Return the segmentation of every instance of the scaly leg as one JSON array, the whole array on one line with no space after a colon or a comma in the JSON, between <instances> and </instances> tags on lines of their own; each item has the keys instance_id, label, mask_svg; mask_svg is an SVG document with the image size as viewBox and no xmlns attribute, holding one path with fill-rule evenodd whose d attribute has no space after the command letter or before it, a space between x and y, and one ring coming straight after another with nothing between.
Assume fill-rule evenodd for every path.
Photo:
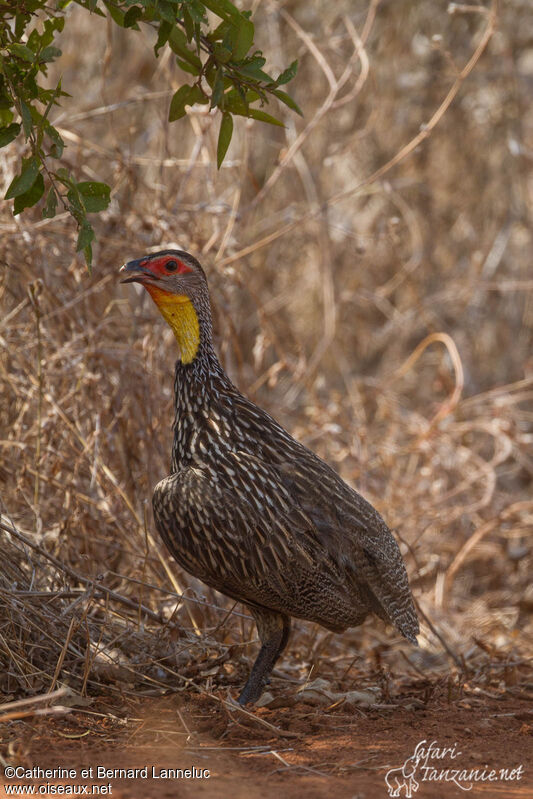
<instances>
[{"instance_id":1,"label":"scaly leg","mask_svg":"<svg viewBox=\"0 0 533 799\"><path fill-rule=\"evenodd\" d=\"M250 675L245 686L238 699L239 704L244 705L258 700L277 660L287 643L290 631L290 618L278 612L261 608L251 607L251 612L255 619L262 646L252 668Z\"/></svg>"}]
</instances>

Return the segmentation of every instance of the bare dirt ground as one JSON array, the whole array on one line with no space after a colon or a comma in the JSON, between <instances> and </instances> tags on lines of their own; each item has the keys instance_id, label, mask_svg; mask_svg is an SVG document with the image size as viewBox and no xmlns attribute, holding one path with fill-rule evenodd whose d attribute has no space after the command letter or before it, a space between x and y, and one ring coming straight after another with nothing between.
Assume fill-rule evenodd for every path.
<instances>
[{"instance_id":1,"label":"bare dirt ground","mask_svg":"<svg viewBox=\"0 0 533 799\"><path fill-rule=\"evenodd\" d=\"M111 696L84 710L53 719L47 717L20 722L18 733L10 745L18 763L28 766L75 768L78 774L82 768L126 769L148 767L148 778L75 780L70 784L110 785L113 797L123 799L130 797L202 797L209 798L254 796L374 798L388 795L385 777L390 768L400 768L421 741L434 742L433 755L420 761L416 775L419 797L456 797L466 792L473 797L530 797L533 793L533 773L530 767L533 730L532 697L493 697L463 694L462 698L449 699L447 686L436 684L428 701L428 686L414 688L395 706L366 709L323 708L300 702L291 707L255 710L253 715L227 709L227 705L213 697L169 695L157 698L119 698ZM158 775L163 768L209 770L209 778L181 779L151 778L152 767ZM508 774L520 766L524 768L509 780L479 779L493 770L507 769ZM466 775L474 769L479 774L472 784ZM67 781L36 779L32 783L59 782L66 785Z\"/></svg>"}]
</instances>

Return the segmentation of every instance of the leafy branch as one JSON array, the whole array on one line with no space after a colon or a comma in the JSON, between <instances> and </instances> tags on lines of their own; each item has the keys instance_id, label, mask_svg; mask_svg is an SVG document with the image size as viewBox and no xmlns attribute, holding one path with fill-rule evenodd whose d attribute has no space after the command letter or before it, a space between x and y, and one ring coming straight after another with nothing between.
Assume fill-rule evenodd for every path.
<instances>
[{"instance_id":1,"label":"leafy branch","mask_svg":"<svg viewBox=\"0 0 533 799\"><path fill-rule=\"evenodd\" d=\"M48 0L27 0L12 3L0 2L0 147L6 146L21 135L26 141L30 153L21 160L20 171L8 188L4 199L13 201L13 214L18 214L42 201L42 217L53 218L59 206L72 216L78 227L77 251L83 251L89 268L92 260L92 243L96 236L87 215L105 210L110 202L110 187L103 182L78 181L67 167L60 165L66 143L49 120L50 111L69 95L61 89L61 80L53 90L39 84L39 77L47 75L48 65L60 57L62 52L54 45L55 38L65 27L65 9L71 0L59 0L53 7ZM185 117L187 105L202 104L218 110L221 116L217 150L217 164L219 169L230 145L234 127L233 116L243 116L274 125L284 126L277 118L262 109L273 98L300 114L300 109L290 95L280 88L294 78L297 68L296 60L275 79L264 69L266 62L261 51L254 49L254 27L250 12L241 11L228 0L73 0L88 12L101 16L109 16L121 27L138 31L143 24L153 28L157 35L154 51L157 58L163 48L170 47L182 71L193 77L192 82L183 84L173 95L169 109L169 122ZM221 21L214 28L209 24L208 11Z\"/></svg>"}]
</instances>

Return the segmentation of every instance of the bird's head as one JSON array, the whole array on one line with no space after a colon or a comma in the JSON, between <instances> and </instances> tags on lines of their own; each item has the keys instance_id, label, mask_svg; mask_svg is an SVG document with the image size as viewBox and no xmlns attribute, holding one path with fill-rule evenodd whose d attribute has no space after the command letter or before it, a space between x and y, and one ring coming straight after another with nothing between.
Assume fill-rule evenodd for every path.
<instances>
[{"instance_id":1,"label":"bird's head","mask_svg":"<svg viewBox=\"0 0 533 799\"><path fill-rule=\"evenodd\" d=\"M200 343L200 326L198 314L201 313L209 324L210 316L206 277L202 267L195 258L186 252L178 250L163 250L126 263L120 269L123 283L137 282L143 285L172 329L180 346L182 363L190 363L196 357Z\"/></svg>"}]
</instances>

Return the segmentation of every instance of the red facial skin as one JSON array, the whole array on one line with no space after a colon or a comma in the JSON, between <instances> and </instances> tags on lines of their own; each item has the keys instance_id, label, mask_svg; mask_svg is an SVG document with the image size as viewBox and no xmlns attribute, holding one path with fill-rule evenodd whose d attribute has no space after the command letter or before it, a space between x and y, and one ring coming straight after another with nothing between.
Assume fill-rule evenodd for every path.
<instances>
[{"instance_id":1,"label":"red facial skin","mask_svg":"<svg viewBox=\"0 0 533 799\"><path fill-rule=\"evenodd\" d=\"M173 255L167 255L155 260L152 259L140 262L140 266L147 268L156 276L170 276L174 274L184 274L192 272L193 270L183 262ZM172 262L177 264L179 268L168 270L167 267L167 263Z\"/></svg>"}]
</instances>

